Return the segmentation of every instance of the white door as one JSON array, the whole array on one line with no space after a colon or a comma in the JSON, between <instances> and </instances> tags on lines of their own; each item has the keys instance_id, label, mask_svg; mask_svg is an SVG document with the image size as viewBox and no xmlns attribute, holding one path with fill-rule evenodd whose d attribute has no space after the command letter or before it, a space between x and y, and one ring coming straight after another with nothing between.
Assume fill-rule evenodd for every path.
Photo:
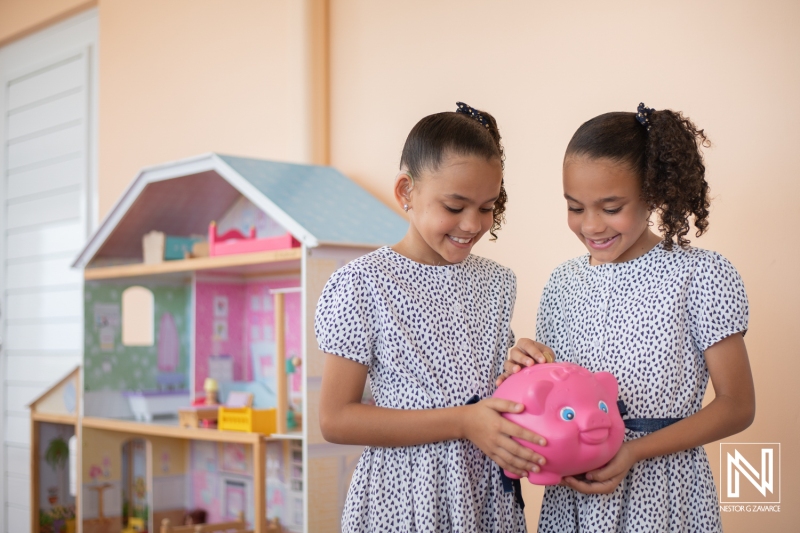
<instances>
[{"instance_id":1,"label":"white door","mask_svg":"<svg viewBox=\"0 0 800 533\"><path fill-rule=\"evenodd\" d=\"M30 423L26 404L81 361L83 332L82 275L69 267L96 221L96 189L97 13L94 8L0 49L0 170L3 179L0 189L0 319L3 327L0 348L0 424L1 527L3 533L30 532Z\"/></svg>"}]
</instances>

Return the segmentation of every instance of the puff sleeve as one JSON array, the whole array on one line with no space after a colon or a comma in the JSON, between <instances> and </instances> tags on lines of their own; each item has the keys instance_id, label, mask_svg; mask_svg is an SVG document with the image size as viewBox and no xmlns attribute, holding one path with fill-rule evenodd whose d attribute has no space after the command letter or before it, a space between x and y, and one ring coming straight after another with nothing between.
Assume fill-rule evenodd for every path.
<instances>
[{"instance_id":1,"label":"puff sleeve","mask_svg":"<svg viewBox=\"0 0 800 533\"><path fill-rule=\"evenodd\" d=\"M712 345L733 334L747 331L749 321L749 305L743 282L737 270L727 259L715 252L705 252L697 263L688 291L688 310L692 336L698 348L703 352Z\"/></svg>"},{"instance_id":2,"label":"puff sleeve","mask_svg":"<svg viewBox=\"0 0 800 533\"><path fill-rule=\"evenodd\" d=\"M351 263L335 271L325 286L317 305L315 317L315 334L321 351L347 358L364 365L370 365L375 354L377 321L375 304L369 285L362 274Z\"/></svg>"}]
</instances>

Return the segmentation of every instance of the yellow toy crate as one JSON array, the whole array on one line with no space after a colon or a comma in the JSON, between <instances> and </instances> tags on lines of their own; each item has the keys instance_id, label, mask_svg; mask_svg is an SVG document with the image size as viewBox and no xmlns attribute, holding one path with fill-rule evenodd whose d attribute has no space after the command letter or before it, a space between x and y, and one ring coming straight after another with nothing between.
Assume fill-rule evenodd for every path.
<instances>
[{"instance_id":1,"label":"yellow toy crate","mask_svg":"<svg viewBox=\"0 0 800 533\"><path fill-rule=\"evenodd\" d=\"M237 408L220 406L218 416L218 429L225 430L248 432L257 432L265 435L269 435L276 432L277 428L277 420L276 409L255 409L248 407Z\"/></svg>"}]
</instances>

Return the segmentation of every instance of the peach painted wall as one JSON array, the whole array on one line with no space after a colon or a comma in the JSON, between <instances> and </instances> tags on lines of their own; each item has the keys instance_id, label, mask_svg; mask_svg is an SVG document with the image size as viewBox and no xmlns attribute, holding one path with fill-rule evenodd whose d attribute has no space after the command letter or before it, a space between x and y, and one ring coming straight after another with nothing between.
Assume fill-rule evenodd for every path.
<instances>
[{"instance_id":1,"label":"peach painted wall","mask_svg":"<svg viewBox=\"0 0 800 533\"><path fill-rule=\"evenodd\" d=\"M0 0L0 45L22 37L93 6L97 4L97 0Z\"/></svg>"},{"instance_id":2,"label":"peach painted wall","mask_svg":"<svg viewBox=\"0 0 800 533\"><path fill-rule=\"evenodd\" d=\"M287 0L242 0L233 7L225 2L194 2L190 0L118 2L107 0L99 3L100 34L99 51L100 110L99 131L100 214L105 214L141 167L210 151L282 159L286 159L287 143L285 130L290 118L285 105L289 89L285 81L287 74Z\"/></svg>"},{"instance_id":3,"label":"peach painted wall","mask_svg":"<svg viewBox=\"0 0 800 533\"><path fill-rule=\"evenodd\" d=\"M586 250L568 230L560 177L564 148L575 129L586 119L611 110L633 111L639 103L682 110L707 131L715 146L707 152L708 177L714 198L710 232L694 244L721 252L735 264L744 278L751 303L751 326L747 339L758 395L758 414L751 428L726 442L782 442L782 508L779 514L723 513L725 531L789 531L800 521L800 480L790 474L800 469L798 456L800 397L796 383L800 368L793 330L800 319L799 247L792 243L800 223L800 174L794 160L800 137L800 65L795 56L800 47L800 4L789 0L764 3L740 0L724 3L618 1L597 3L460 0L390 3L365 0L331 0L331 163L388 203L404 137L420 117L437 111L454 110L456 99L490 111L498 118L507 153L508 222L496 243L480 242L476 251L513 268L520 281L514 325L517 336L533 336L535 315L542 286L555 265ZM535 531L541 490L527 489L529 531ZM718 481L719 445L706 446Z\"/></svg>"}]
</instances>

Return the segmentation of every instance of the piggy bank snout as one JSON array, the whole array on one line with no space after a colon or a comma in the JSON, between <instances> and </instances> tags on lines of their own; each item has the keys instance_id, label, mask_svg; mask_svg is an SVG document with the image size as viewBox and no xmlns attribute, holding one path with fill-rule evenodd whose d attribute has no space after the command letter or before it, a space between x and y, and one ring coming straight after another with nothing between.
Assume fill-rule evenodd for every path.
<instances>
[{"instance_id":1,"label":"piggy bank snout","mask_svg":"<svg viewBox=\"0 0 800 533\"><path fill-rule=\"evenodd\" d=\"M602 412L598 412L590 414L581 425L579 436L581 441L587 444L600 444L608 439L612 425L608 415Z\"/></svg>"}]
</instances>

